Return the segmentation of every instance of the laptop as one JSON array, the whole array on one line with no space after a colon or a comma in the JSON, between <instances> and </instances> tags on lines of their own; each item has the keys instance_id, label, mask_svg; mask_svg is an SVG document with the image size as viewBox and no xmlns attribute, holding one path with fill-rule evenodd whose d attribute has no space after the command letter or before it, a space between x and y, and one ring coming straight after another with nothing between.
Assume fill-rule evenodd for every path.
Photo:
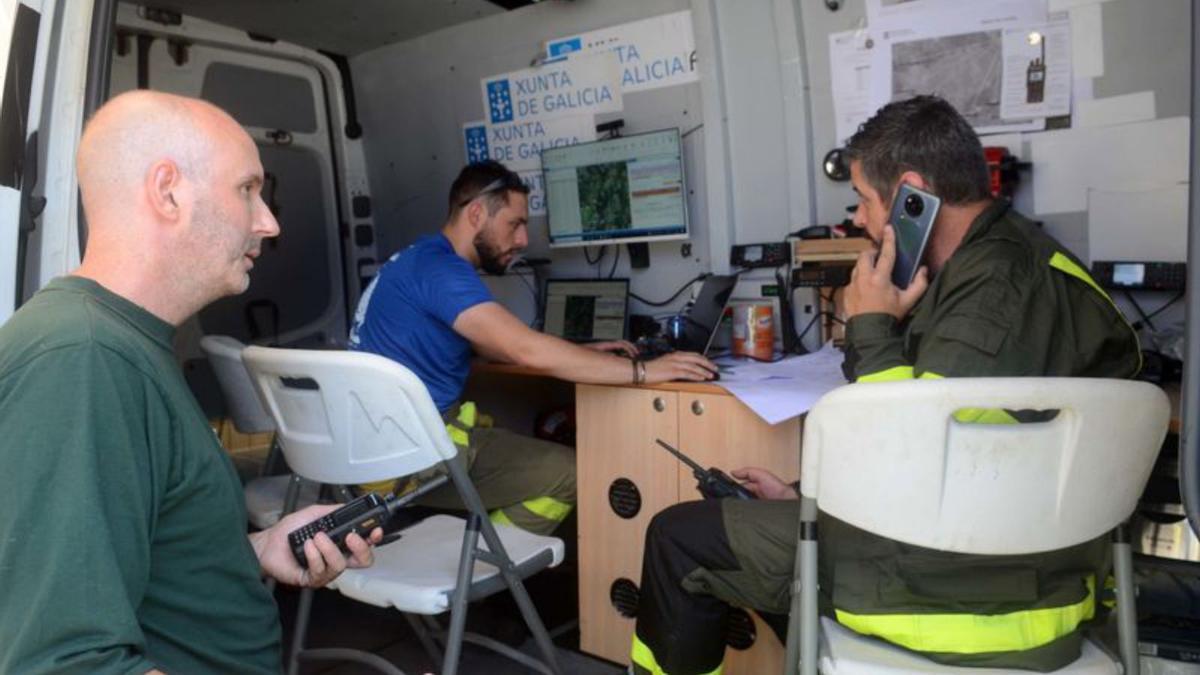
<instances>
[{"instance_id":1,"label":"laptop","mask_svg":"<svg viewBox=\"0 0 1200 675\"><path fill-rule=\"evenodd\" d=\"M705 356L711 347L722 317L737 282L737 275L710 275L704 279L701 289L684 322L683 335L676 341L675 349L682 351L694 351Z\"/></svg>"},{"instance_id":2,"label":"laptop","mask_svg":"<svg viewBox=\"0 0 1200 675\"><path fill-rule=\"evenodd\" d=\"M626 339L628 328L629 279L549 279L545 282L542 324L543 332L574 342L585 342Z\"/></svg>"}]
</instances>

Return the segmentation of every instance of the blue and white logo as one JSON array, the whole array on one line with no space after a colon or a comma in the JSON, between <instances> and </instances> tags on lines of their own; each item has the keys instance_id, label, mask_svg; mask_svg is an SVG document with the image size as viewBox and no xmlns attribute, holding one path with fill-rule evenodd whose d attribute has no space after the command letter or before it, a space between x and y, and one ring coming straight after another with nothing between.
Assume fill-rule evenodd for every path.
<instances>
[{"instance_id":1,"label":"blue and white logo","mask_svg":"<svg viewBox=\"0 0 1200 675\"><path fill-rule=\"evenodd\" d=\"M488 97L490 121L495 123L512 121L514 119L511 92L508 78L487 82L486 87Z\"/></svg>"},{"instance_id":2,"label":"blue and white logo","mask_svg":"<svg viewBox=\"0 0 1200 675\"><path fill-rule=\"evenodd\" d=\"M550 42L547 46L547 51L548 63L564 59L570 54L574 52L578 52L582 50L582 38L578 36Z\"/></svg>"},{"instance_id":3,"label":"blue and white logo","mask_svg":"<svg viewBox=\"0 0 1200 675\"><path fill-rule=\"evenodd\" d=\"M487 137L487 128L482 125L477 126L465 127L464 130L468 164L484 161L490 159L489 147Z\"/></svg>"}]
</instances>

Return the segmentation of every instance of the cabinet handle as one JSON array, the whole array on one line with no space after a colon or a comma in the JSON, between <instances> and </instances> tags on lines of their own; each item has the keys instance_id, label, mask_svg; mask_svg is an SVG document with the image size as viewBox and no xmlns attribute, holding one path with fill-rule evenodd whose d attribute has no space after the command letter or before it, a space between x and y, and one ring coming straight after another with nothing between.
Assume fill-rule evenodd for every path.
<instances>
[{"instance_id":1,"label":"cabinet handle","mask_svg":"<svg viewBox=\"0 0 1200 675\"><path fill-rule=\"evenodd\" d=\"M705 409L703 403L698 400L694 400L691 405L691 409L694 414L698 416L703 414Z\"/></svg>"},{"instance_id":2,"label":"cabinet handle","mask_svg":"<svg viewBox=\"0 0 1200 675\"><path fill-rule=\"evenodd\" d=\"M658 412L662 412L666 410L666 405L664 399L660 397L653 398L653 405L654 409Z\"/></svg>"}]
</instances>

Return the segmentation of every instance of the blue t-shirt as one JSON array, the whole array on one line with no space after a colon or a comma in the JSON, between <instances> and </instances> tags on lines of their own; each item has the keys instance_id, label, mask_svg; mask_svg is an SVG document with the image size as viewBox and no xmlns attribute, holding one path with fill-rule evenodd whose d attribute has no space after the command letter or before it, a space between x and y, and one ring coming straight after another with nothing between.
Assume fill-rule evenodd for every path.
<instances>
[{"instance_id":1,"label":"blue t-shirt","mask_svg":"<svg viewBox=\"0 0 1200 675\"><path fill-rule=\"evenodd\" d=\"M470 342L453 330L453 323L462 312L478 304L494 300L493 296L470 263L457 254L446 237L440 233L424 237L389 259L360 299L349 338L351 349L378 354L392 359L411 369L427 387L439 411L444 412L458 401L470 368L471 349Z\"/></svg>"}]
</instances>

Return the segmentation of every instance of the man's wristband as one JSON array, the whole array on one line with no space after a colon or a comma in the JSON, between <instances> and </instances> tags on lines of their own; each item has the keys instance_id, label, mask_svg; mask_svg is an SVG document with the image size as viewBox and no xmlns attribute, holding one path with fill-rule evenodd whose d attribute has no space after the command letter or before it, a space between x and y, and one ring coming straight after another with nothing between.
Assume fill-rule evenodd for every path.
<instances>
[{"instance_id":1,"label":"man's wristband","mask_svg":"<svg viewBox=\"0 0 1200 675\"><path fill-rule=\"evenodd\" d=\"M635 385L639 384L638 379L638 363L637 359L631 359L630 361L632 369L632 376L631 383Z\"/></svg>"},{"instance_id":2,"label":"man's wristband","mask_svg":"<svg viewBox=\"0 0 1200 675\"><path fill-rule=\"evenodd\" d=\"M646 366L644 361L640 359L637 359L636 362L638 373L638 379L637 384L644 384L646 381Z\"/></svg>"}]
</instances>

